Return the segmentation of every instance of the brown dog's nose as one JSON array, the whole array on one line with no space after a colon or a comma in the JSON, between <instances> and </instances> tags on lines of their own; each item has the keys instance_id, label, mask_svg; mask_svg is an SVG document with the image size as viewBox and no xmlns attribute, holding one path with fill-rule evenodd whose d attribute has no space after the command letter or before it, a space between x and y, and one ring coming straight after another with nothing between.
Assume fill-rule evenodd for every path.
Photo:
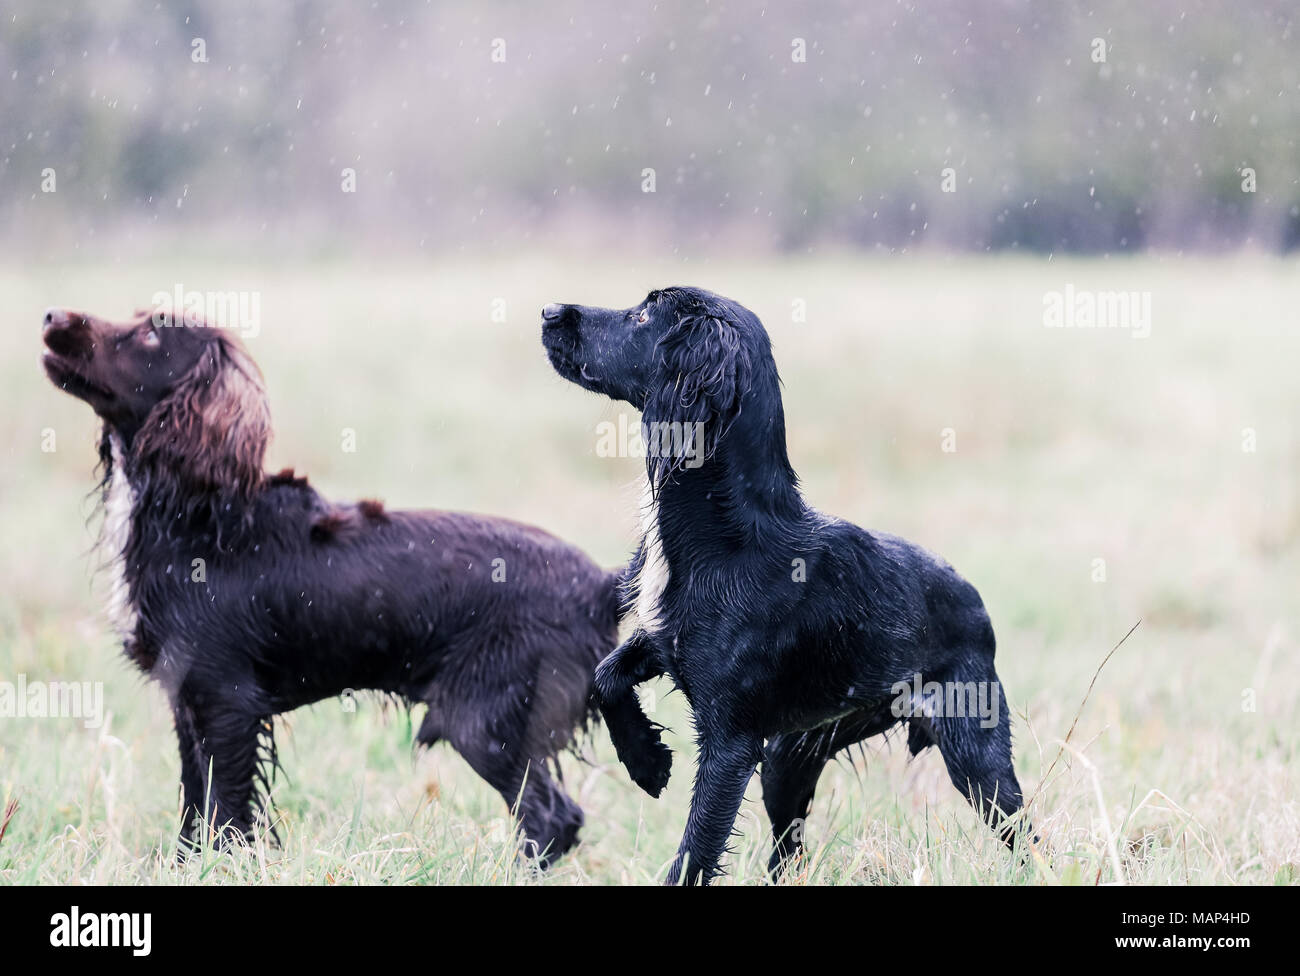
<instances>
[{"instance_id":1,"label":"brown dog's nose","mask_svg":"<svg viewBox=\"0 0 1300 976\"><path fill-rule=\"evenodd\" d=\"M47 333L53 328L57 328L68 324L69 316L65 310L56 308L48 308L45 313L43 323L43 332Z\"/></svg>"},{"instance_id":2,"label":"brown dog's nose","mask_svg":"<svg viewBox=\"0 0 1300 976\"><path fill-rule=\"evenodd\" d=\"M93 349L93 340L88 323L83 315L61 308L50 308L44 313L42 332L45 345L54 352L64 356L89 356Z\"/></svg>"}]
</instances>

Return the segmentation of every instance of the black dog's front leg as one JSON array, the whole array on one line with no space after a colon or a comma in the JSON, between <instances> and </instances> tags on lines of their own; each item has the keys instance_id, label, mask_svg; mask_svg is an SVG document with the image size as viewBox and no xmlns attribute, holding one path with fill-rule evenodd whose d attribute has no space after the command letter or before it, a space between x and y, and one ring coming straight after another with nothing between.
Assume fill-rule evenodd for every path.
<instances>
[{"instance_id":1,"label":"black dog's front leg","mask_svg":"<svg viewBox=\"0 0 1300 976\"><path fill-rule=\"evenodd\" d=\"M680 847L665 881L668 885L677 885L683 878L687 885L708 884L719 872L719 864L743 799L746 786L756 767L762 751L762 738L746 735L719 735L703 727L698 737L699 751L698 770L687 823Z\"/></svg>"},{"instance_id":2,"label":"black dog's front leg","mask_svg":"<svg viewBox=\"0 0 1300 976\"><path fill-rule=\"evenodd\" d=\"M662 673L654 661L653 650L642 631L638 631L597 665L593 693L619 758L635 783L652 796L657 797L666 785L670 776L672 758L670 749L660 740L661 726L651 721L644 713L635 692L636 685Z\"/></svg>"},{"instance_id":3,"label":"black dog's front leg","mask_svg":"<svg viewBox=\"0 0 1300 976\"><path fill-rule=\"evenodd\" d=\"M653 646L644 631L637 629L621 645L599 662L595 670L594 684L596 691L601 698L617 698L633 690L638 684L664 673L657 662Z\"/></svg>"}]
</instances>

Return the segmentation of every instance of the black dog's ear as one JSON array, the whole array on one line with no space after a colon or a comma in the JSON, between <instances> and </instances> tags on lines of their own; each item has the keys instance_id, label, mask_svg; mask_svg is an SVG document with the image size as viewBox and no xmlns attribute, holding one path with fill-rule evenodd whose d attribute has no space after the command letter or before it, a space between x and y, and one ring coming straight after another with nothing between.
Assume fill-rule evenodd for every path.
<instances>
[{"instance_id":1,"label":"black dog's ear","mask_svg":"<svg viewBox=\"0 0 1300 976\"><path fill-rule=\"evenodd\" d=\"M700 466L715 454L721 440L738 417L751 380L751 362L740 320L725 310L712 309L696 314L686 314L660 338L656 348L658 368L642 414L647 450L647 465L651 483L656 489L673 472Z\"/></svg>"}]
</instances>

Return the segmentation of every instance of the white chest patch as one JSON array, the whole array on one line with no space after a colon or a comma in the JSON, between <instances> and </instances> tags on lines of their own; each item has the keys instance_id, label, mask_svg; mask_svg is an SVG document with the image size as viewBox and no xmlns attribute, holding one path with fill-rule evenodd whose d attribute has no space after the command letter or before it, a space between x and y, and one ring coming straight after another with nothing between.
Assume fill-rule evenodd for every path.
<instances>
[{"instance_id":1,"label":"white chest patch","mask_svg":"<svg viewBox=\"0 0 1300 976\"><path fill-rule=\"evenodd\" d=\"M647 477L641 501L644 557L637 581L637 595L635 610L640 628L648 633L655 633L663 626L659 616L661 608L660 603L669 579L669 569L664 556L659 530L657 505Z\"/></svg>"},{"instance_id":2,"label":"white chest patch","mask_svg":"<svg viewBox=\"0 0 1300 976\"><path fill-rule=\"evenodd\" d=\"M111 624L125 641L134 636L138 617L131 598L125 570L125 550L129 540L136 493L130 484L125 471L121 445L116 437L111 437L112 471L106 496L102 544L109 563L109 586L107 610Z\"/></svg>"}]
</instances>

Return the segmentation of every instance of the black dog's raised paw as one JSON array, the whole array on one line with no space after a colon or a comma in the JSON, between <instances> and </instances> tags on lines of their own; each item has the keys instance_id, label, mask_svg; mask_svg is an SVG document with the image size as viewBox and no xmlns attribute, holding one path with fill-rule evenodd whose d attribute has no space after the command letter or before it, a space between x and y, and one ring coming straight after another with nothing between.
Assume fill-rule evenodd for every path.
<instances>
[{"instance_id":1,"label":"black dog's raised paw","mask_svg":"<svg viewBox=\"0 0 1300 976\"><path fill-rule=\"evenodd\" d=\"M619 759L624 765L633 781L651 796L658 797L667 783L671 773L672 755L670 748L659 739L663 728L646 717L634 692L627 691L615 698L599 701L599 707Z\"/></svg>"},{"instance_id":2,"label":"black dog's raised paw","mask_svg":"<svg viewBox=\"0 0 1300 976\"><path fill-rule=\"evenodd\" d=\"M653 740L642 744L635 753L626 755L620 752L620 758L633 781L650 796L657 798L662 792L670 778L672 762L672 750L659 739L659 726L653 726Z\"/></svg>"}]
</instances>

